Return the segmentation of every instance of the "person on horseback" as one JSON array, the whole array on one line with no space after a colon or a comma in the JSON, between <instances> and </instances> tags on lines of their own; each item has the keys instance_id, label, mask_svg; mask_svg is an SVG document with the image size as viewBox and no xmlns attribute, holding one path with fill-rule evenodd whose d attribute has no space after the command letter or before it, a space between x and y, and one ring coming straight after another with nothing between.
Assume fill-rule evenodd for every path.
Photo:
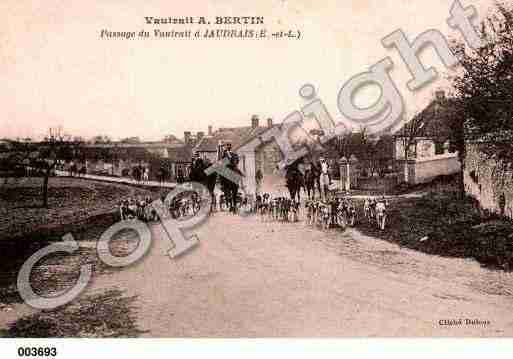
<instances>
[{"instance_id":1,"label":"person on horseback","mask_svg":"<svg viewBox=\"0 0 513 359\"><path fill-rule=\"evenodd\" d=\"M237 213L237 199L239 188L239 183L235 183L231 180L221 176L221 180L224 194L229 205L231 213ZM243 175L238 168L239 158L238 154L232 151L232 146L230 142L225 144L225 148L222 154L223 161L227 160L227 168L241 175Z\"/></svg>"},{"instance_id":2,"label":"person on horseback","mask_svg":"<svg viewBox=\"0 0 513 359\"><path fill-rule=\"evenodd\" d=\"M199 157L199 153L195 152L191 161L192 163L191 170L189 176L189 180L195 182L203 183L205 179L206 175L204 171L206 167L205 166L203 159Z\"/></svg>"},{"instance_id":3,"label":"person on horseback","mask_svg":"<svg viewBox=\"0 0 513 359\"><path fill-rule=\"evenodd\" d=\"M217 203L215 192L215 188L217 180L217 174L214 170L211 174L207 175L205 173L205 185L209 192L211 197L210 213L211 213L216 209ZM212 165L211 161L207 158L204 162L204 171Z\"/></svg>"}]
</instances>

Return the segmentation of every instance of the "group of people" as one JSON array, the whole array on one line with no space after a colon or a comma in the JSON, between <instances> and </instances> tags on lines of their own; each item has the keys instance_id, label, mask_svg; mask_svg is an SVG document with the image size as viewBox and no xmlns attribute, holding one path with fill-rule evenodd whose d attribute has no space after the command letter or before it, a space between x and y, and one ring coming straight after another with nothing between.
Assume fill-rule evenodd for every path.
<instances>
[{"instance_id":1,"label":"group of people","mask_svg":"<svg viewBox=\"0 0 513 359\"><path fill-rule=\"evenodd\" d=\"M140 165L133 168L132 171L131 175L133 179L137 182L148 182L149 180L149 168Z\"/></svg>"}]
</instances>

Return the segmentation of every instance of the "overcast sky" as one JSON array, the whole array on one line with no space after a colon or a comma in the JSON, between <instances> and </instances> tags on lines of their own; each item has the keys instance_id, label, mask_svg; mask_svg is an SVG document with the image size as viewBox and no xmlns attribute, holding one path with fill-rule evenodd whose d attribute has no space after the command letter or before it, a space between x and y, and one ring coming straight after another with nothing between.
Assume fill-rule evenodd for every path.
<instances>
[{"instance_id":1,"label":"overcast sky","mask_svg":"<svg viewBox=\"0 0 513 359\"><path fill-rule=\"evenodd\" d=\"M215 127L248 125L252 114L258 114L262 120L270 116L278 123L289 113L300 108L303 103L297 93L303 83L312 83L334 117L340 117L336 104L338 92L347 80L387 56L391 56L395 64L392 75L404 97L408 116L423 107L436 89L446 86L444 81L436 81L422 90L412 94L405 85L410 76L396 51L383 48L380 39L400 27L411 39L427 29L436 28L448 36L461 37L446 25L452 0L325 0L321 1L263 0L249 2L237 0L198 1L154 0L94 0L80 1L58 0L1 0L0 8L0 137L36 136L47 133L49 126L62 125L67 133L88 137L99 134L109 135L114 138L137 136L147 140L157 140L168 134L182 136L184 130L205 131L210 123ZM145 24L144 16L164 17L171 16L253 16L264 16L265 27L272 31L283 29L300 29L302 40L243 40L237 39L215 40L102 40L99 36L101 29L116 31L152 31L153 27ZM477 5L480 17L485 16L490 1L462 0L463 5ZM377 92L368 90L357 99L361 106L375 101ZM428 49L422 57L443 71L443 66Z\"/></svg>"}]
</instances>

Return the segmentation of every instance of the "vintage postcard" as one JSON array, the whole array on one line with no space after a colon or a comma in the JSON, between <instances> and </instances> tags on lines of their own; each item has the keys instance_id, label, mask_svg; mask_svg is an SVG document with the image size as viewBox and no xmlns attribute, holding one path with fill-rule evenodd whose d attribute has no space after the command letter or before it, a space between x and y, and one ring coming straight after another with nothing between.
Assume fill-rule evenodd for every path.
<instances>
[{"instance_id":1,"label":"vintage postcard","mask_svg":"<svg viewBox=\"0 0 513 359\"><path fill-rule=\"evenodd\" d=\"M186 338L509 337L513 335L513 7L511 2L480 0L265 0L254 2L228 0L65 1L3 0L0 4L0 316L0 338ZM58 357L55 346L24 346L18 347L17 357Z\"/></svg>"}]
</instances>

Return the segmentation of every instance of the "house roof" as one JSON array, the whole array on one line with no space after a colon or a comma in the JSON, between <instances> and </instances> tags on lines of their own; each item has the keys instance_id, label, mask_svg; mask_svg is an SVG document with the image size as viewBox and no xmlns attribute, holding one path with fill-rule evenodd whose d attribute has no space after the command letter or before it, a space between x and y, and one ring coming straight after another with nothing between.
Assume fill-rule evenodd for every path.
<instances>
[{"instance_id":1,"label":"house roof","mask_svg":"<svg viewBox=\"0 0 513 359\"><path fill-rule=\"evenodd\" d=\"M417 137L422 138L427 138L440 140L444 140L450 137L451 131L450 120L452 115L454 117L454 109L456 105L456 100L449 98L444 97L433 99L421 112L414 116L414 118L395 133L395 136L400 137L404 137L409 132L409 128L413 123L417 123L419 127L417 131Z\"/></svg>"},{"instance_id":2,"label":"house roof","mask_svg":"<svg viewBox=\"0 0 513 359\"><path fill-rule=\"evenodd\" d=\"M128 143L119 142L103 143L88 143L83 147L104 148L173 148L185 146L183 142L179 140L175 141L164 141L150 142Z\"/></svg>"},{"instance_id":3,"label":"house roof","mask_svg":"<svg viewBox=\"0 0 513 359\"><path fill-rule=\"evenodd\" d=\"M263 126L256 127L246 126L244 127L220 128L211 135L203 137L201 141L194 147L193 151L204 152L217 152L217 147L220 141L223 142L230 142L235 150L243 144L265 132L270 127L261 127Z\"/></svg>"}]
</instances>

